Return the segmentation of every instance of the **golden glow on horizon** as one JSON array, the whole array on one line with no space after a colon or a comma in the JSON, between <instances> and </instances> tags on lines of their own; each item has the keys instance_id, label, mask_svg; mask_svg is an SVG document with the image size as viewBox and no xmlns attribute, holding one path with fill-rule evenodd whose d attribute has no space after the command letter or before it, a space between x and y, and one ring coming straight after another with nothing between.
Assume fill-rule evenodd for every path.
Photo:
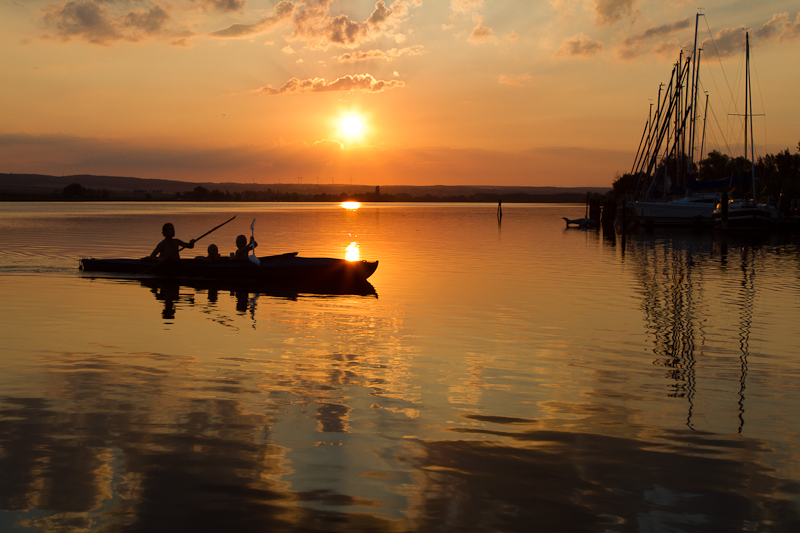
<instances>
[{"instance_id":1,"label":"golden glow on horizon","mask_svg":"<svg viewBox=\"0 0 800 533\"><path fill-rule=\"evenodd\" d=\"M358 185L466 185L610 187L616 176L630 168L652 100L680 54L681 44L693 40L695 8L666 2L636 2L637 9L609 8L610 2L588 2L585 9L567 9L568 2L517 2L513 17L499 16L497 3L469 0L446 2L384 2L373 14L368 2L307 2L213 3L215 7L236 5L238 9L197 9L197 2L171 2L168 16L130 23L130 2L104 2L91 21L81 20L73 9L55 9L67 0L43 9L6 9L3 74L14 83L1 83L0 160L6 173L53 175L104 175L197 182L277 184L294 176ZM756 122L756 148L762 155L796 147L800 109L796 95L800 70L784 68L800 61L797 26L785 0L735 4L718 0L704 6L710 18L698 28L698 44L714 33L729 36L721 55L702 61L700 80L734 79L744 22L763 33L755 59L764 97L753 99L755 115L766 113L770 120ZM723 130L709 135L703 150L730 154ZM709 86L710 106L718 115L730 107L725 92ZM141 76L142 65L158 73L181 72L180 76ZM86 65L97 65L104 76L86 76ZM587 76L603 90L585 92ZM355 30L343 39L331 27ZM622 90L613 89L619 79L631 79ZM447 22L446 40L436 28ZM75 87L74 91L52 91L51 87Z\"/></svg>"},{"instance_id":2,"label":"golden glow on horizon","mask_svg":"<svg viewBox=\"0 0 800 533\"><path fill-rule=\"evenodd\" d=\"M357 242L352 242L346 247L345 258L348 261L360 261L360 255L359 246Z\"/></svg>"},{"instance_id":3,"label":"golden glow on horizon","mask_svg":"<svg viewBox=\"0 0 800 533\"><path fill-rule=\"evenodd\" d=\"M348 210L354 211L360 208L361 206L360 202L354 201L345 201L340 204L341 206L342 207Z\"/></svg>"}]
</instances>

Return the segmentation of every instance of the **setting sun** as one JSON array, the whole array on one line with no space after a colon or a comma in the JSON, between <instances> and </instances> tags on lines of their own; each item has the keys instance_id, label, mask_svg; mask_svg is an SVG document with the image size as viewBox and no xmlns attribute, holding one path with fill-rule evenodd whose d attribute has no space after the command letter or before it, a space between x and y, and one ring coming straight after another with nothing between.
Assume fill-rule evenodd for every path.
<instances>
[{"instance_id":1,"label":"setting sun","mask_svg":"<svg viewBox=\"0 0 800 533\"><path fill-rule=\"evenodd\" d=\"M338 128L340 133L349 141L356 140L363 136L366 131L366 125L363 117L354 113L350 113L342 116L339 120Z\"/></svg>"}]
</instances>

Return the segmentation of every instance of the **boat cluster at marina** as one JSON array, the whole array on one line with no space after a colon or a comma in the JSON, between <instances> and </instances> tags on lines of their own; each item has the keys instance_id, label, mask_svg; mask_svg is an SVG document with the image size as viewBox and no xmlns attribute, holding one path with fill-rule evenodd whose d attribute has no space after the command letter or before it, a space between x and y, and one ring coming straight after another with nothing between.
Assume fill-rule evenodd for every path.
<instances>
[{"instance_id":1,"label":"boat cluster at marina","mask_svg":"<svg viewBox=\"0 0 800 533\"><path fill-rule=\"evenodd\" d=\"M674 66L669 84L660 86L655 111L652 104L631 171L635 183L630 194L619 203L618 214L627 224L638 223L647 226L710 226L722 230L767 230L780 226L797 226L797 209L783 209L783 216L779 215L780 199L759 198L753 138L753 117L750 60L750 35L745 31L744 112L738 117L743 118L744 158L737 171L722 179L699 179L701 166L697 160L704 152L708 98L707 93L701 118L699 101L702 46L698 47L698 25L703 14L697 13L694 46L691 52L683 51Z\"/></svg>"}]
</instances>

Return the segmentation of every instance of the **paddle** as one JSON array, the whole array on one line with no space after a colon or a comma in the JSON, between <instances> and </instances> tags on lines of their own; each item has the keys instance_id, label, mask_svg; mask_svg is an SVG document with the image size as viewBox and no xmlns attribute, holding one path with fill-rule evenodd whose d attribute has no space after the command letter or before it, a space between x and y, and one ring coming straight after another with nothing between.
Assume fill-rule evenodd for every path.
<instances>
[{"instance_id":1,"label":"paddle","mask_svg":"<svg viewBox=\"0 0 800 533\"><path fill-rule=\"evenodd\" d=\"M181 251L187 247L181 246L178 251L168 256L163 258L162 260L143 271L142 274L146 274L154 268L162 264ZM194 240L196 242L228 223L235 219L239 215L234 215L233 217L226 221L210 230Z\"/></svg>"},{"instance_id":2,"label":"paddle","mask_svg":"<svg viewBox=\"0 0 800 533\"><path fill-rule=\"evenodd\" d=\"M210 230L194 240L196 242L228 223L235 219L238 215L234 215L233 217L219 225ZM179 251L185 248L186 247L180 247Z\"/></svg>"},{"instance_id":3,"label":"paddle","mask_svg":"<svg viewBox=\"0 0 800 533\"><path fill-rule=\"evenodd\" d=\"M251 242L252 246L251 250L253 254L249 256L249 260L255 264L260 266L260 260L255 254L255 248L257 244L254 239L254 228L255 220L254 218L250 226L251 230Z\"/></svg>"}]
</instances>

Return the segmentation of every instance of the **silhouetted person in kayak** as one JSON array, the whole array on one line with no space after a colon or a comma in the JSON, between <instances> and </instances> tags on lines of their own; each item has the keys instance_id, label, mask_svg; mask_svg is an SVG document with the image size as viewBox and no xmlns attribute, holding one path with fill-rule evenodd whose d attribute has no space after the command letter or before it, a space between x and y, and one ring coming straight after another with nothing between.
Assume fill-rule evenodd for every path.
<instances>
[{"instance_id":1,"label":"silhouetted person in kayak","mask_svg":"<svg viewBox=\"0 0 800 533\"><path fill-rule=\"evenodd\" d=\"M207 252L207 256L203 257L199 255L198 259L202 259L206 260L210 262L214 262L219 261L223 259L218 249L217 245L212 243L208 245Z\"/></svg>"},{"instance_id":2,"label":"silhouetted person in kayak","mask_svg":"<svg viewBox=\"0 0 800 533\"><path fill-rule=\"evenodd\" d=\"M195 239L190 240L188 243L175 238L175 230L172 223L165 223L162 228L162 234L164 238L157 246L147 259L152 260L156 259L160 262L167 261L172 261L180 259L179 252L180 248L194 248Z\"/></svg>"},{"instance_id":3,"label":"silhouetted person in kayak","mask_svg":"<svg viewBox=\"0 0 800 533\"><path fill-rule=\"evenodd\" d=\"M223 258L219 252L217 245L212 243L208 245L207 250L207 256L196 256L195 259L199 261L213 262L217 262L223 260L227 260L227 258Z\"/></svg>"},{"instance_id":4,"label":"silhouetted person in kayak","mask_svg":"<svg viewBox=\"0 0 800 533\"><path fill-rule=\"evenodd\" d=\"M237 236L236 241L237 251L231 255L236 261L248 261L248 255L251 250L254 250L257 245L254 239L251 237L249 244L246 236L242 234L242 235Z\"/></svg>"}]
</instances>

